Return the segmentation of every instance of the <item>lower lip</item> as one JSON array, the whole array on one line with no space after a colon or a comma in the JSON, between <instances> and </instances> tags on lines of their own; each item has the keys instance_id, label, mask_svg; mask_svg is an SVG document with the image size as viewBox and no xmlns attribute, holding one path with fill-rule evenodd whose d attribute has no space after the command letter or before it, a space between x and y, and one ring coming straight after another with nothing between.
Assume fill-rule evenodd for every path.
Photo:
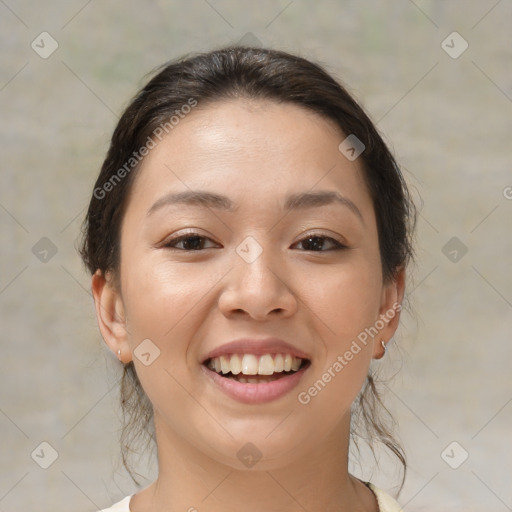
<instances>
[{"instance_id":1,"label":"lower lip","mask_svg":"<svg viewBox=\"0 0 512 512\"><path fill-rule=\"evenodd\" d=\"M226 394L233 399L243 403L254 404L269 402L277 399L289 392L296 387L310 364L309 362L308 365L294 373L280 378L270 382L265 382L253 384L251 383L241 383L233 379L222 377L216 372L203 365L201 367L208 377Z\"/></svg>"}]
</instances>

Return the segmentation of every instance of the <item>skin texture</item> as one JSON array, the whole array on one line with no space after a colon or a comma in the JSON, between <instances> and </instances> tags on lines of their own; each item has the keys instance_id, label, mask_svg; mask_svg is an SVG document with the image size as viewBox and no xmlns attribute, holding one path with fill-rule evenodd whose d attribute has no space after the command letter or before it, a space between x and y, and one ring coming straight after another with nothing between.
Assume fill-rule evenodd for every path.
<instances>
[{"instance_id":1,"label":"skin texture","mask_svg":"<svg viewBox=\"0 0 512 512\"><path fill-rule=\"evenodd\" d=\"M121 242L120 289L116 289L110 275L94 274L92 284L99 326L108 347L126 363L134 359L139 378L154 407L159 463L159 479L131 499L131 512L190 510L227 511L377 511L377 504L371 491L347 472L350 407L363 384L372 358L383 357L382 340L389 341L398 326L398 312L306 406L298 402L297 393L308 389L346 351L357 336L403 299L404 271L389 283L383 283L375 215L359 162L346 159L337 148L345 136L330 121L295 105L240 99L200 105L146 156L136 178L122 225ZM210 350L240 337L265 338L280 337L311 356L311 365L296 388L284 396L265 404L243 404L224 395L203 374L200 363ZM236 205L232 212L196 205L167 205L147 214L154 203L168 193L201 190L227 195ZM287 195L322 190L337 191L358 206L362 220L347 206L336 203L284 212L282 208ZM203 250L185 252L183 243L173 249L162 247L162 241L189 232L205 237ZM132 354L143 339L149 339L160 349L160 356L147 367ZM253 263L246 263L235 250L250 235L264 251ZM236 454L248 441L254 444L263 456L251 469L244 466ZM312 251L306 242L309 234L333 238L349 248L328 251L337 245L324 239L323 250Z\"/></svg>"}]
</instances>

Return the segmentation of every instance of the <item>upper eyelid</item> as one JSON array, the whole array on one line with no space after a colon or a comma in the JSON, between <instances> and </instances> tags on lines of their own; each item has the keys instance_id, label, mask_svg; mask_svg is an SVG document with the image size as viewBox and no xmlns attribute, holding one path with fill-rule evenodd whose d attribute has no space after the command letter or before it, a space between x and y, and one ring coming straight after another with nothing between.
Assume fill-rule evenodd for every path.
<instances>
[{"instance_id":1,"label":"upper eyelid","mask_svg":"<svg viewBox=\"0 0 512 512\"><path fill-rule=\"evenodd\" d=\"M301 238L297 240L294 244L303 241L309 237L313 237L324 238L332 241L344 247L348 247L348 244L345 238L340 235L336 236L323 232L315 232L314 230L306 232L304 235L301 235Z\"/></svg>"},{"instance_id":2,"label":"upper eyelid","mask_svg":"<svg viewBox=\"0 0 512 512\"><path fill-rule=\"evenodd\" d=\"M310 234L312 235L307 235L298 240L291 245L295 245L299 243L302 243L309 238L322 238L329 241L335 245L335 249L346 249L350 247L343 241L338 240L331 236L319 234ZM312 251L315 252L330 252L328 251ZM305 252L310 252L309 250Z\"/></svg>"},{"instance_id":3,"label":"upper eyelid","mask_svg":"<svg viewBox=\"0 0 512 512\"><path fill-rule=\"evenodd\" d=\"M213 240L210 235L203 234L195 231L191 231L176 235L172 237L168 237L163 241L172 241L181 239L185 237L197 237L208 238ZM326 233L318 232L311 231L306 233L299 239L296 241L301 241L308 237L330 238L337 241L335 237L330 235Z\"/></svg>"},{"instance_id":4,"label":"upper eyelid","mask_svg":"<svg viewBox=\"0 0 512 512\"><path fill-rule=\"evenodd\" d=\"M189 232L166 238L158 244L158 247L164 247L169 245L172 243L178 243L189 238L203 238L212 242L221 245L210 236L195 232Z\"/></svg>"},{"instance_id":5,"label":"upper eyelid","mask_svg":"<svg viewBox=\"0 0 512 512\"><path fill-rule=\"evenodd\" d=\"M200 228L189 228L188 227L189 231L182 232L177 234L168 236L163 239L161 243L164 244L168 242L173 241L179 240L183 238L190 237L199 237L211 239L214 242L212 235L202 233L197 230Z\"/></svg>"}]
</instances>

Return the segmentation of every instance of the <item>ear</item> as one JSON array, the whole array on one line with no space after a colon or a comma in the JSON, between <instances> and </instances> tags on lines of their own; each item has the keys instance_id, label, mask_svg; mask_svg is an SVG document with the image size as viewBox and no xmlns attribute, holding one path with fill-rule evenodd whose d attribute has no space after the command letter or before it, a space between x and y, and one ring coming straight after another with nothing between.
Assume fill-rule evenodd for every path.
<instances>
[{"instance_id":1,"label":"ear","mask_svg":"<svg viewBox=\"0 0 512 512\"><path fill-rule=\"evenodd\" d=\"M92 289L95 305L96 315L101 334L105 342L109 348L122 363L129 363L132 359L131 351L128 344L128 335L125 315L123 303L120 294L114 285L114 281L110 273L103 274L101 270L97 270L92 277Z\"/></svg>"},{"instance_id":2,"label":"ear","mask_svg":"<svg viewBox=\"0 0 512 512\"><path fill-rule=\"evenodd\" d=\"M379 319L375 322L379 329L378 334L374 337L373 356L376 360L383 357L385 353L382 342L386 344L390 341L398 328L403 298L405 290L405 281L406 275L405 268L401 267L393 278L383 286L380 309L379 310Z\"/></svg>"}]
</instances>

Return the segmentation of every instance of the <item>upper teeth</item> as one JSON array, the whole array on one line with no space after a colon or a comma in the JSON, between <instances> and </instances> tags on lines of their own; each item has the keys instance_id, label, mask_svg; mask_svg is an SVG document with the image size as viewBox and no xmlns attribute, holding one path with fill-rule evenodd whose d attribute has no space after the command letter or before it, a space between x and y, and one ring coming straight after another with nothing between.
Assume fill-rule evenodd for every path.
<instances>
[{"instance_id":1,"label":"upper teeth","mask_svg":"<svg viewBox=\"0 0 512 512\"><path fill-rule=\"evenodd\" d=\"M237 353L231 355L223 355L219 357L211 358L208 363L208 367L218 373L226 374L230 372L235 375L241 374L248 375L273 375L273 373L277 373L285 371L297 371L300 367L303 359L295 357L290 354L266 354L258 356L251 354L238 355Z\"/></svg>"}]
</instances>

